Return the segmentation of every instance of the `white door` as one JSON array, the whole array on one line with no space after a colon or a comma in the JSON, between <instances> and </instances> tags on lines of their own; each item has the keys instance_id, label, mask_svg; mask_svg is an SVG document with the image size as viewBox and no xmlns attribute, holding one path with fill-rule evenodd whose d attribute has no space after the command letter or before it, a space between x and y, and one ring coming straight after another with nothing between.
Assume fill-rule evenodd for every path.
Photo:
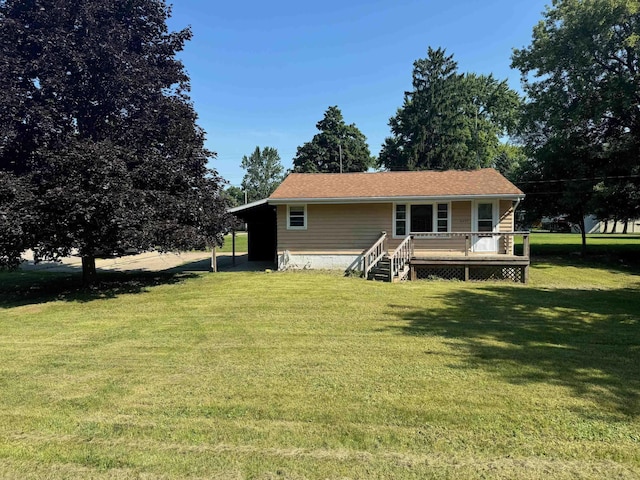
<instances>
[{"instance_id":1,"label":"white door","mask_svg":"<svg viewBox=\"0 0 640 480\"><path fill-rule=\"evenodd\" d=\"M475 227L475 232L485 232L490 233L498 231L497 210L497 205L493 202L477 202L474 209ZM474 235L473 251L483 253L497 253L498 249L498 235L492 235L484 236L480 235Z\"/></svg>"}]
</instances>

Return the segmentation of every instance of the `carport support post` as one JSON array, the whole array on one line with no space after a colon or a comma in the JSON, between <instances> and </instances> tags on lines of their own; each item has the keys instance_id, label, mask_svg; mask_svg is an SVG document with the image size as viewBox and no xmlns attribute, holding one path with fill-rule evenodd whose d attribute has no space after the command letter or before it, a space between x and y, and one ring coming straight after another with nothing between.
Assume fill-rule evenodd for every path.
<instances>
[{"instance_id":1,"label":"carport support post","mask_svg":"<svg viewBox=\"0 0 640 480\"><path fill-rule=\"evenodd\" d=\"M236 264L236 231L234 228L232 231L232 265L235 266Z\"/></svg>"}]
</instances>

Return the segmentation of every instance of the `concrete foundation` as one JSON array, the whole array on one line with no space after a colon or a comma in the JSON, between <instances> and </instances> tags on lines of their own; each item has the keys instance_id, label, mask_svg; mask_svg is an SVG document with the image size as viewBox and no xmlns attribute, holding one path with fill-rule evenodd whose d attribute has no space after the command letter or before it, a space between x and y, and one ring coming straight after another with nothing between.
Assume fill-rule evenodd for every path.
<instances>
[{"instance_id":1,"label":"concrete foundation","mask_svg":"<svg viewBox=\"0 0 640 480\"><path fill-rule=\"evenodd\" d=\"M337 270L362 270L362 256L357 254L291 254L288 250L278 254L278 270L312 269Z\"/></svg>"}]
</instances>

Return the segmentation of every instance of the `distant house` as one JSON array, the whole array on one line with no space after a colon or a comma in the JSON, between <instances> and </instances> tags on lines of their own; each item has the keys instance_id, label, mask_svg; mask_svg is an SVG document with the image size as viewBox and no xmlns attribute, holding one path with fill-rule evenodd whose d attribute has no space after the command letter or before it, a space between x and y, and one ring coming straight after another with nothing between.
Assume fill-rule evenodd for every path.
<instances>
[{"instance_id":1,"label":"distant house","mask_svg":"<svg viewBox=\"0 0 640 480\"><path fill-rule=\"evenodd\" d=\"M368 277L393 280L434 276L465 279L474 278L482 269L484 276L506 276L515 280L526 281L529 262L527 244L521 256L514 255L514 212L525 194L494 169L483 169L474 171L430 171L328 174L290 174L269 198L229 210L248 224L249 260L273 260L280 269L296 268L360 270Z\"/></svg>"},{"instance_id":2,"label":"distant house","mask_svg":"<svg viewBox=\"0 0 640 480\"><path fill-rule=\"evenodd\" d=\"M616 221L612 220L606 221L601 221L591 214L590 216L585 217L585 225L587 233L609 233L620 234L624 233L631 234L635 234L640 233L640 218L636 219L631 219L624 221Z\"/></svg>"}]
</instances>

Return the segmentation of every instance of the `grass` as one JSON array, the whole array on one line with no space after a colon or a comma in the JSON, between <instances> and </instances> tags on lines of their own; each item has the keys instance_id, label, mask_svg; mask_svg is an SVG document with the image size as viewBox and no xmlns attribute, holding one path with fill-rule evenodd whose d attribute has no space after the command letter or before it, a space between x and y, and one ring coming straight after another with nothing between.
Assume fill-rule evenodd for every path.
<instances>
[{"instance_id":1,"label":"grass","mask_svg":"<svg viewBox=\"0 0 640 480\"><path fill-rule=\"evenodd\" d=\"M640 271L633 267L562 261L549 257L534 262L529 286L504 283L417 282L404 284L375 283L324 272L246 272L184 275L106 276L99 289L88 291L78 290L75 276L37 273L0 274L0 477L18 478L463 478L637 478L640 473Z\"/></svg>"},{"instance_id":2,"label":"grass","mask_svg":"<svg viewBox=\"0 0 640 480\"><path fill-rule=\"evenodd\" d=\"M247 245L248 241L248 237L246 232L236 232L236 252L248 252L248 247ZM222 247L218 248L218 252L225 252L229 253L232 252L232 235L230 234L224 237L224 243Z\"/></svg>"},{"instance_id":3,"label":"grass","mask_svg":"<svg viewBox=\"0 0 640 480\"><path fill-rule=\"evenodd\" d=\"M623 259L633 261L639 259L640 247L640 235L630 234L626 235L618 234L587 234L587 254L592 257L609 257L614 256L618 259ZM535 256L553 255L557 256L578 255L581 250L581 235L573 233L569 234L557 233L541 233L533 232L531 236L531 253Z\"/></svg>"}]
</instances>

